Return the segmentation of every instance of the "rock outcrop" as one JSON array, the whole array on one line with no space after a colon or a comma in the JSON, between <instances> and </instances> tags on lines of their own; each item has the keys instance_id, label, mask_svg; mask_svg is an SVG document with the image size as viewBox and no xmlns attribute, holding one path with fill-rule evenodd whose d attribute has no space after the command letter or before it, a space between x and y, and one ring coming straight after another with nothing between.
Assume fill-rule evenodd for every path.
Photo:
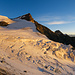
<instances>
[{"instance_id":1,"label":"rock outcrop","mask_svg":"<svg viewBox=\"0 0 75 75\"><path fill-rule=\"evenodd\" d=\"M0 26L7 26L9 24L3 21L1 21L0 24Z\"/></svg>"},{"instance_id":2,"label":"rock outcrop","mask_svg":"<svg viewBox=\"0 0 75 75\"><path fill-rule=\"evenodd\" d=\"M28 21L30 21L34 23L34 19L32 17L30 13L26 14L22 16L17 17L17 18L24 19Z\"/></svg>"}]
</instances>

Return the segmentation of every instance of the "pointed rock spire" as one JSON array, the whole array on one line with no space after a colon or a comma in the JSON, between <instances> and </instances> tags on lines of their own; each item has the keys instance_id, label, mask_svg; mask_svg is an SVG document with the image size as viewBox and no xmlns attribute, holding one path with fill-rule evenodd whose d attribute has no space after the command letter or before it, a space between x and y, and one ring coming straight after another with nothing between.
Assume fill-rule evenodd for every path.
<instances>
[{"instance_id":1,"label":"pointed rock spire","mask_svg":"<svg viewBox=\"0 0 75 75\"><path fill-rule=\"evenodd\" d=\"M30 21L34 23L34 19L32 17L30 13L23 15L17 18L28 20L26 21Z\"/></svg>"}]
</instances>

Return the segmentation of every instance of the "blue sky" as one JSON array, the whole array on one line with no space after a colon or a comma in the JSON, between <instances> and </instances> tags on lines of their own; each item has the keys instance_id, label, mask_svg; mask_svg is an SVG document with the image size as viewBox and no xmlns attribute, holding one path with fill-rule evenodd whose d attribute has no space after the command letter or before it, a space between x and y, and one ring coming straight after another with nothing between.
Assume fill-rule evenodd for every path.
<instances>
[{"instance_id":1,"label":"blue sky","mask_svg":"<svg viewBox=\"0 0 75 75\"><path fill-rule=\"evenodd\" d=\"M14 18L28 13L31 13L32 16L35 20L51 29L51 30L55 31L56 30L60 30L64 33L71 34L75 34L75 0L0 0L0 15L6 16L10 18Z\"/></svg>"}]
</instances>

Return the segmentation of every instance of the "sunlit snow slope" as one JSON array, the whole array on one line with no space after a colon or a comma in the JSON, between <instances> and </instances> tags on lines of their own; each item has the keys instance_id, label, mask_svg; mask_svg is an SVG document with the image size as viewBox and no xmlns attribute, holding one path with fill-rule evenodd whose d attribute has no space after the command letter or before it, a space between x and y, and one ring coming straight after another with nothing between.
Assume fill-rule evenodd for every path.
<instances>
[{"instance_id":1,"label":"sunlit snow slope","mask_svg":"<svg viewBox=\"0 0 75 75\"><path fill-rule=\"evenodd\" d=\"M75 75L75 50L72 50L72 46L70 45L65 45L61 43L56 42L49 40L46 36L42 34L37 31L34 23L26 21L27 20L15 19L14 18L15 23L11 24L6 27L0 27L0 73L3 73L9 75L14 75L12 74L19 75Z\"/></svg>"}]
</instances>

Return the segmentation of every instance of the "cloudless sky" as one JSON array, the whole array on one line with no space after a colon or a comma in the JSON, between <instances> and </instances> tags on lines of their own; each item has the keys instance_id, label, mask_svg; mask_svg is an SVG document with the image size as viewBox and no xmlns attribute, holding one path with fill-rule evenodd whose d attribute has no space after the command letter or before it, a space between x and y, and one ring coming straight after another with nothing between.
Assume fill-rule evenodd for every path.
<instances>
[{"instance_id":1,"label":"cloudless sky","mask_svg":"<svg viewBox=\"0 0 75 75\"><path fill-rule=\"evenodd\" d=\"M52 30L54 31L59 29L60 30L64 33L71 34L75 34L75 0L0 0L0 15L6 16L10 18L14 18L28 13L31 13L32 16L35 20L51 29Z\"/></svg>"}]
</instances>

